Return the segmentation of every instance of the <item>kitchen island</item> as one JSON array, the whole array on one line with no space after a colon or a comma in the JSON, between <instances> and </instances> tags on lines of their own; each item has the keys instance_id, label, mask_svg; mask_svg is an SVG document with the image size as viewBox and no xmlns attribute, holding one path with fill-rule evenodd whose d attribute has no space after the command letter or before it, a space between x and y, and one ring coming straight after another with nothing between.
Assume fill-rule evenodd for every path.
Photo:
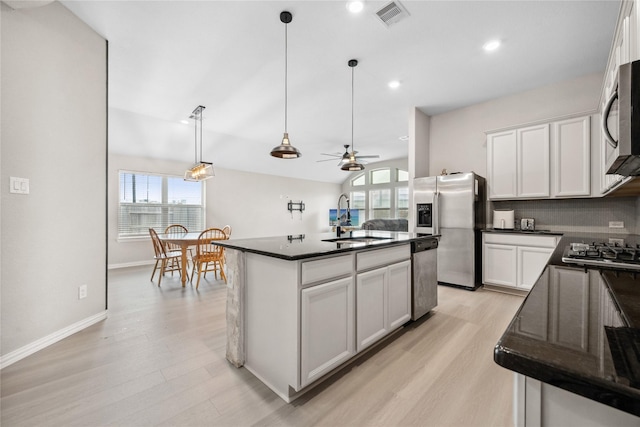
<instances>
[{"instance_id":1,"label":"kitchen island","mask_svg":"<svg viewBox=\"0 0 640 427\"><path fill-rule=\"evenodd\" d=\"M227 307L227 359L237 367L245 367L286 401L290 402L346 363L409 321L411 316L411 242L437 238L411 233L361 230L346 233L338 237L334 233L231 240L215 243L225 247L228 280Z\"/></svg>"},{"instance_id":2,"label":"kitchen island","mask_svg":"<svg viewBox=\"0 0 640 427\"><path fill-rule=\"evenodd\" d=\"M495 348L494 359L498 364L517 373L515 377L515 425L521 426L568 425L640 425L640 364L639 360L640 336L640 275L631 271L568 264L562 261L566 248L572 243L608 242L610 237L621 236L596 235L584 236L564 234L548 263ZM635 248L640 242L640 236L625 236L625 243Z\"/></svg>"}]
</instances>

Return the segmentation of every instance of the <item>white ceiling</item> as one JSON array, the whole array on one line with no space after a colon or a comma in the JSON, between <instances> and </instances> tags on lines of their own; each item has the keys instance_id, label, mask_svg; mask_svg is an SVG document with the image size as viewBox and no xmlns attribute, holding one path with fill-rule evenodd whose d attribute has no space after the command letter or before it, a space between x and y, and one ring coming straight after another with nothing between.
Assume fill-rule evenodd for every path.
<instances>
[{"instance_id":1,"label":"white ceiling","mask_svg":"<svg viewBox=\"0 0 640 427\"><path fill-rule=\"evenodd\" d=\"M354 140L356 150L364 155L379 154L383 160L407 157L407 143L398 139L408 134L408 114L414 106L431 115L553 83L604 70L618 13L619 1L402 1L411 16L387 29L374 13L388 2L368 1L360 15L350 14L342 1L63 1L64 5L109 41L110 152L186 161L194 161L194 123L181 124L197 105L204 105L203 159L218 167L330 182L342 182L348 173L338 169L337 162L316 162L327 158L319 153L341 152L343 144L351 143L351 73L346 61L353 58L360 60L355 70ZM294 15L288 27L288 127L291 143L303 153L300 159L285 160L269 157L269 151L281 142L284 125L284 26L278 15L285 9ZM482 45L491 38L500 38L504 45L494 53L483 52ZM386 84L395 78L403 84L392 91Z\"/></svg>"}]
</instances>

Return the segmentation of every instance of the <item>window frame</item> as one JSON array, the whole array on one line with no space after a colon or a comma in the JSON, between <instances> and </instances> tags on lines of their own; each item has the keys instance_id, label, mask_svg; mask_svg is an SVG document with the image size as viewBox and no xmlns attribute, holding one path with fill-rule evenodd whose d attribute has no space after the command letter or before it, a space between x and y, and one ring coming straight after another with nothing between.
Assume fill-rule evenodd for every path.
<instances>
[{"instance_id":1,"label":"window frame","mask_svg":"<svg viewBox=\"0 0 640 427\"><path fill-rule=\"evenodd\" d=\"M398 208L398 189L405 188L409 191L409 184L408 179L405 181L399 181L399 171L402 170L408 175L409 172L395 166L389 166L387 167L379 167L371 170L365 171L351 177L348 181L348 193L353 200L353 193L360 192L364 192L365 196L365 201L364 218L360 218L361 223L374 217L374 209L371 205L371 191L383 189L387 189L391 190L390 197L389 218L404 218L397 215L401 211L406 211L408 216L408 212L409 208ZM389 170L390 182L384 183L373 184L371 177L373 172L384 169ZM354 181L361 179L363 176L365 183L362 185L353 185Z\"/></svg>"},{"instance_id":2,"label":"window frame","mask_svg":"<svg viewBox=\"0 0 640 427\"><path fill-rule=\"evenodd\" d=\"M186 226L191 230L196 228L203 231L206 227L206 183L200 180L200 204L188 203L169 203L168 199L169 195L169 179L184 180L182 175L120 169L117 174L118 178L118 198L116 218L117 237L117 241L120 242L151 239L147 228L154 228L158 233L162 233L167 226L173 224L182 224ZM159 203L151 203L123 202L123 175L126 174L161 178L161 186L160 190L162 201ZM159 210L161 211L155 215L161 215L160 225L144 224L137 226L141 229L137 232L132 232L133 227L131 224L123 225L122 221L124 207L132 207L135 206L140 208L140 214L144 214L144 208ZM175 212L176 206L180 210L184 210L183 214L188 216L193 214L194 209L200 217L196 222L200 225L190 226L182 221L171 220L172 210ZM123 232L124 228L129 228L129 232Z\"/></svg>"}]
</instances>

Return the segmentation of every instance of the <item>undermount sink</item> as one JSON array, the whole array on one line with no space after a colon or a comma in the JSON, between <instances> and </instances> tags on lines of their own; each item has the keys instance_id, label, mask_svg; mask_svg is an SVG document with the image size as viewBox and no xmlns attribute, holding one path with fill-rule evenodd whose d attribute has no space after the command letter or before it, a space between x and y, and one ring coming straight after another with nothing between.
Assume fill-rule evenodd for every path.
<instances>
[{"instance_id":1,"label":"undermount sink","mask_svg":"<svg viewBox=\"0 0 640 427\"><path fill-rule=\"evenodd\" d=\"M325 242L340 243L368 243L383 240L391 240L391 238L386 237L364 236L359 237L342 237L330 239L321 240Z\"/></svg>"}]
</instances>

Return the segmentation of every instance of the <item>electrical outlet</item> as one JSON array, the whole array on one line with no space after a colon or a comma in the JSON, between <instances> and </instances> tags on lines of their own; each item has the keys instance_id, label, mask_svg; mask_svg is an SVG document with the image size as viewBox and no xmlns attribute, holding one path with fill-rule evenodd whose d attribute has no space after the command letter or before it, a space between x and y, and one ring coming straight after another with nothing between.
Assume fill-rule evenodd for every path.
<instances>
[{"instance_id":1,"label":"electrical outlet","mask_svg":"<svg viewBox=\"0 0 640 427\"><path fill-rule=\"evenodd\" d=\"M83 299L87 297L87 286L88 285L84 284L78 287L78 299Z\"/></svg>"},{"instance_id":2,"label":"electrical outlet","mask_svg":"<svg viewBox=\"0 0 640 427\"><path fill-rule=\"evenodd\" d=\"M609 228L624 228L624 222L622 221L609 221Z\"/></svg>"}]
</instances>

